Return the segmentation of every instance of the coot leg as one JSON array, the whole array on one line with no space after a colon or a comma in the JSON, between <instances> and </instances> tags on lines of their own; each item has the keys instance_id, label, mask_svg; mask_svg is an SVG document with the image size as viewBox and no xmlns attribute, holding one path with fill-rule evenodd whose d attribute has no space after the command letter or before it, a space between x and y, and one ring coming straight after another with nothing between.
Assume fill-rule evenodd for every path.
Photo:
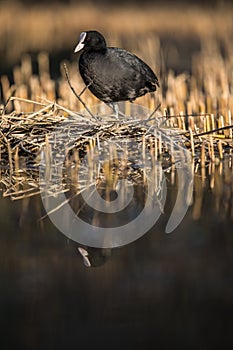
<instances>
[{"instance_id":1,"label":"coot leg","mask_svg":"<svg viewBox=\"0 0 233 350\"><path fill-rule=\"evenodd\" d=\"M114 115L118 121L120 119L119 116L124 117L125 117L125 114L121 111L120 111L118 102L110 102L112 103L107 103L109 107L113 109Z\"/></svg>"},{"instance_id":2,"label":"coot leg","mask_svg":"<svg viewBox=\"0 0 233 350\"><path fill-rule=\"evenodd\" d=\"M113 109L116 119L119 119L119 107L117 102L112 102L107 104Z\"/></svg>"}]
</instances>

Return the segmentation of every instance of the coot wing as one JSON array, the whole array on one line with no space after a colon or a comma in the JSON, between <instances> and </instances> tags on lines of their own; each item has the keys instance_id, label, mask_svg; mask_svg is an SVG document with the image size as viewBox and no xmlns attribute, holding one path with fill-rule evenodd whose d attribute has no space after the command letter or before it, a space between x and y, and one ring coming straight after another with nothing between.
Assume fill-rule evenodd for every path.
<instances>
[{"instance_id":1,"label":"coot wing","mask_svg":"<svg viewBox=\"0 0 233 350\"><path fill-rule=\"evenodd\" d=\"M145 80L156 83L157 86L159 86L158 80L156 76L152 70L145 62L135 55L123 49L119 48L109 47L108 50L108 56L114 56L119 58L117 59L116 59L120 66L123 71L126 71L126 75L130 77L135 75L135 73L142 78L143 76Z\"/></svg>"}]
</instances>

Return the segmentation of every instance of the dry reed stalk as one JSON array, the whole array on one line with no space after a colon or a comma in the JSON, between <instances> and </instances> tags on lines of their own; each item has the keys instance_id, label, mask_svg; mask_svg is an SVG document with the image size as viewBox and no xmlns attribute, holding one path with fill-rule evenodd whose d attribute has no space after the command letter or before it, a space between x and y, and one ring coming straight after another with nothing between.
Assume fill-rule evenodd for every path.
<instances>
[{"instance_id":1,"label":"dry reed stalk","mask_svg":"<svg viewBox=\"0 0 233 350\"><path fill-rule=\"evenodd\" d=\"M189 127L190 140L191 148L191 154L193 158L195 155L195 149L193 135L192 129Z\"/></svg>"},{"instance_id":2,"label":"dry reed stalk","mask_svg":"<svg viewBox=\"0 0 233 350\"><path fill-rule=\"evenodd\" d=\"M157 133L157 131L158 130L154 129L154 141L155 139L154 144L154 156L156 162L158 159L159 150L158 149Z\"/></svg>"},{"instance_id":3,"label":"dry reed stalk","mask_svg":"<svg viewBox=\"0 0 233 350\"><path fill-rule=\"evenodd\" d=\"M215 128L215 120L214 115L212 112L210 116L211 120L211 130L214 130Z\"/></svg>"},{"instance_id":4,"label":"dry reed stalk","mask_svg":"<svg viewBox=\"0 0 233 350\"><path fill-rule=\"evenodd\" d=\"M204 141L201 146L201 167L204 168L205 166L206 159L205 150L205 146Z\"/></svg>"},{"instance_id":5,"label":"dry reed stalk","mask_svg":"<svg viewBox=\"0 0 233 350\"><path fill-rule=\"evenodd\" d=\"M6 102L11 95L10 90L11 89L10 86L9 80L7 76L5 75L1 76L0 78L3 94L3 98Z\"/></svg>"},{"instance_id":6,"label":"dry reed stalk","mask_svg":"<svg viewBox=\"0 0 233 350\"><path fill-rule=\"evenodd\" d=\"M220 140L219 139L218 144L219 156L222 161L223 158L223 152L222 141Z\"/></svg>"},{"instance_id":7,"label":"dry reed stalk","mask_svg":"<svg viewBox=\"0 0 233 350\"><path fill-rule=\"evenodd\" d=\"M191 130L194 130L195 128L195 122L193 117L189 115L188 118L188 125L190 129L191 127Z\"/></svg>"},{"instance_id":8,"label":"dry reed stalk","mask_svg":"<svg viewBox=\"0 0 233 350\"><path fill-rule=\"evenodd\" d=\"M162 144L161 135L160 133L158 140L158 153L159 159L161 157L162 153Z\"/></svg>"},{"instance_id":9,"label":"dry reed stalk","mask_svg":"<svg viewBox=\"0 0 233 350\"><path fill-rule=\"evenodd\" d=\"M231 125L233 125L232 120L232 114L230 109L228 112L228 123L229 127ZM233 129L232 131L233 128L230 128L229 131L229 138L232 139L233 137Z\"/></svg>"},{"instance_id":10,"label":"dry reed stalk","mask_svg":"<svg viewBox=\"0 0 233 350\"><path fill-rule=\"evenodd\" d=\"M219 129L224 128L224 119L222 115L221 114L218 120L218 127Z\"/></svg>"},{"instance_id":11,"label":"dry reed stalk","mask_svg":"<svg viewBox=\"0 0 233 350\"><path fill-rule=\"evenodd\" d=\"M15 174L18 174L20 170L19 161L19 147L17 146L15 151L14 158L14 170Z\"/></svg>"},{"instance_id":12,"label":"dry reed stalk","mask_svg":"<svg viewBox=\"0 0 233 350\"><path fill-rule=\"evenodd\" d=\"M213 141L213 137L211 136L210 135L209 142L210 140L209 145L209 155L212 162L216 161L215 160L214 146Z\"/></svg>"},{"instance_id":13,"label":"dry reed stalk","mask_svg":"<svg viewBox=\"0 0 233 350\"><path fill-rule=\"evenodd\" d=\"M210 117L207 113L206 118L206 130L208 133L211 129L212 131L210 124Z\"/></svg>"}]
</instances>

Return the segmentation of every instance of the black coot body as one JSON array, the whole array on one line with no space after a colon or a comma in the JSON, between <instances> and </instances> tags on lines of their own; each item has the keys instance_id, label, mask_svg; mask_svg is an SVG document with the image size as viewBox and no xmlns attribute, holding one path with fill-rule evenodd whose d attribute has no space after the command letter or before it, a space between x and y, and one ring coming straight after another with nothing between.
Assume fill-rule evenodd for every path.
<instances>
[{"instance_id":1,"label":"black coot body","mask_svg":"<svg viewBox=\"0 0 233 350\"><path fill-rule=\"evenodd\" d=\"M106 103L111 103L128 100L132 102L138 97L145 95L146 93L156 91L157 86L159 86L158 79L149 66L139 58L133 54L121 48L107 47L104 37L98 31L87 31L80 34L79 42L75 49L75 52L82 51L79 61L79 70L84 82L91 92L98 98Z\"/></svg>"}]
</instances>

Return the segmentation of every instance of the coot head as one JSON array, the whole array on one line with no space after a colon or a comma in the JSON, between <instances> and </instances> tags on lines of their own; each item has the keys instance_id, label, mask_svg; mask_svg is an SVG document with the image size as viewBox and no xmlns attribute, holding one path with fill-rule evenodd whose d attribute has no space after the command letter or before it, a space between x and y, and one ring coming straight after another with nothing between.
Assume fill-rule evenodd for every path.
<instances>
[{"instance_id":1,"label":"coot head","mask_svg":"<svg viewBox=\"0 0 233 350\"><path fill-rule=\"evenodd\" d=\"M80 51L82 50L87 51L91 50L92 51L97 51L106 50L106 42L103 36L98 32L93 30L93 31L82 32L80 35L78 44L75 49L74 51L75 53Z\"/></svg>"}]
</instances>

